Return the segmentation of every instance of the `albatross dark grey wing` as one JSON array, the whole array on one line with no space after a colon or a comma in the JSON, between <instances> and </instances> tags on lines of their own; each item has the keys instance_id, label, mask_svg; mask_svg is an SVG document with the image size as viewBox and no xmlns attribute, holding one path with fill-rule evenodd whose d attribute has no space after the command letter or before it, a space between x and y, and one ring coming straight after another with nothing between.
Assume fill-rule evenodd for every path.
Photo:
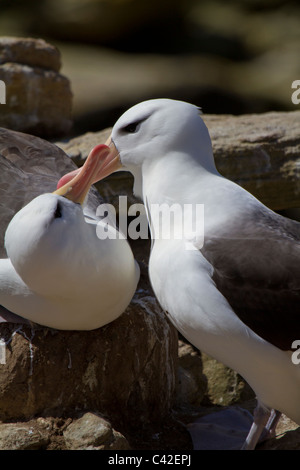
<instances>
[{"instance_id":1,"label":"albatross dark grey wing","mask_svg":"<svg viewBox=\"0 0 300 470\"><path fill-rule=\"evenodd\" d=\"M264 205L258 205L254 212L246 214L238 222L223 228L216 238L209 233L204 242L201 252L214 268L212 278L218 290L223 294L238 317L257 334L282 350L290 350L294 340L300 338L300 223L283 217L269 210Z\"/></svg>"}]
</instances>

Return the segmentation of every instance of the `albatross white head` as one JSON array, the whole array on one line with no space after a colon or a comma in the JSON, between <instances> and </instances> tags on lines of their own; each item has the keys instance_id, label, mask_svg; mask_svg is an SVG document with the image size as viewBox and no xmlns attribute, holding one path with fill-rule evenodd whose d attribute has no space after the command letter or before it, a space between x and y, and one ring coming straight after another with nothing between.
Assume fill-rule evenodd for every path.
<instances>
[{"instance_id":1,"label":"albatross white head","mask_svg":"<svg viewBox=\"0 0 300 470\"><path fill-rule=\"evenodd\" d=\"M110 156L107 161L113 160L118 154L123 168L131 172L135 179L134 191L137 196L142 197L142 185L145 174L152 176L152 170L160 174L165 180L165 171L172 176L174 170L174 161L178 162L182 158L184 166L188 166L191 162L194 168L195 162L205 170L216 172L209 133L201 117L199 108L194 105L185 102L168 99L155 99L143 102L133 107L123 114L113 127L111 136L106 144L111 148ZM175 171L178 172L178 166Z\"/></svg>"},{"instance_id":2,"label":"albatross white head","mask_svg":"<svg viewBox=\"0 0 300 470\"><path fill-rule=\"evenodd\" d=\"M93 173L101 160L100 155L107 153L107 147L99 146L92 150L86 166L83 171L56 192L43 194L34 199L17 213L8 225L5 235L5 247L8 255L15 269L29 288L42 295L53 295L66 297L74 294L74 283L79 271L71 266L78 261L83 266L83 259L87 268L92 259L88 238L92 235L86 224L81 206L91 186Z\"/></svg>"},{"instance_id":3,"label":"albatross white head","mask_svg":"<svg viewBox=\"0 0 300 470\"><path fill-rule=\"evenodd\" d=\"M165 180L166 171L171 181L173 173L178 175L178 164L180 160L185 171L190 165L191 171L195 171L195 162L200 170L216 173L210 137L207 128L200 115L200 111L197 106L181 101L169 99L154 99L140 103L126 111L119 119L113 127L111 135L106 143L110 150L102 160L102 165L95 177L95 181L99 181L112 172L122 170L130 171L134 177L134 194L142 199L145 174L153 180L159 176Z\"/></svg>"}]
</instances>

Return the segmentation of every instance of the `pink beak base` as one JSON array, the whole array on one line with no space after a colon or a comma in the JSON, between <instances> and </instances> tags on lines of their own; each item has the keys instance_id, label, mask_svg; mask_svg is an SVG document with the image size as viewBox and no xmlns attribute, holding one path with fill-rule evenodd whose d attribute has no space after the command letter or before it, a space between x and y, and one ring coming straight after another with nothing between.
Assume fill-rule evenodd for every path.
<instances>
[{"instance_id":1,"label":"pink beak base","mask_svg":"<svg viewBox=\"0 0 300 470\"><path fill-rule=\"evenodd\" d=\"M101 144L93 148L89 154L83 166L82 167L63 176L59 181L57 185L57 190L53 193L55 194L66 197L76 203L82 204L92 184L98 181L98 174L110 152L110 150L108 146Z\"/></svg>"}]
</instances>

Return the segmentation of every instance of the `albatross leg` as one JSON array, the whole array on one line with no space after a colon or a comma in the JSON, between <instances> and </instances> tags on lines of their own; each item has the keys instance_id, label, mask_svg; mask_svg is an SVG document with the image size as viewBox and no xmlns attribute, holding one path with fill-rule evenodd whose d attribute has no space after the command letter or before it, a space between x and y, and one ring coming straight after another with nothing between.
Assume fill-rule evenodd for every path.
<instances>
[{"instance_id":1,"label":"albatross leg","mask_svg":"<svg viewBox=\"0 0 300 470\"><path fill-rule=\"evenodd\" d=\"M276 435L276 427L280 418L282 413L280 411L272 409L271 414L264 431L263 432L260 439L260 442L264 441L270 438L274 438Z\"/></svg>"},{"instance_id":2,"label":"albatross leg","mask_svg":"<svg viewBox=\"0 0 300 470\"><path fill-rule=\"evenodd\" d=\"M251 427L247 437L242 447L242 450L254 450L257 444L266 428L266 427L270 422L270 426L272 426L272 420L268 418L270 418L271 413L271 409L258 402L257 406L254 411L254 421Z\"/></svg>"}]
</instances>

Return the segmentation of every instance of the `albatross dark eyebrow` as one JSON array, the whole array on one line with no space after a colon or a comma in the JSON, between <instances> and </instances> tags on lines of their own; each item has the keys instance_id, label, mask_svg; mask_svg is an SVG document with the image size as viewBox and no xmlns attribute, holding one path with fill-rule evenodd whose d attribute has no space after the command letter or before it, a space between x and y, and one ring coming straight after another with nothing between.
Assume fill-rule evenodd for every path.
<instances>
[{"instance_id":1,"label":"albatross dark eyebrow","mask_svg":"<svg viewBox=\"0 0 300 470\"><path fill-rule=\"evenodd\" d=\"M130 123L122 128L121 131L125 133L134 133L138 131L138 126L143 122L148 119L148 115L147 117L140 119L136 121Z\"/></svg>"}]
</instances>

